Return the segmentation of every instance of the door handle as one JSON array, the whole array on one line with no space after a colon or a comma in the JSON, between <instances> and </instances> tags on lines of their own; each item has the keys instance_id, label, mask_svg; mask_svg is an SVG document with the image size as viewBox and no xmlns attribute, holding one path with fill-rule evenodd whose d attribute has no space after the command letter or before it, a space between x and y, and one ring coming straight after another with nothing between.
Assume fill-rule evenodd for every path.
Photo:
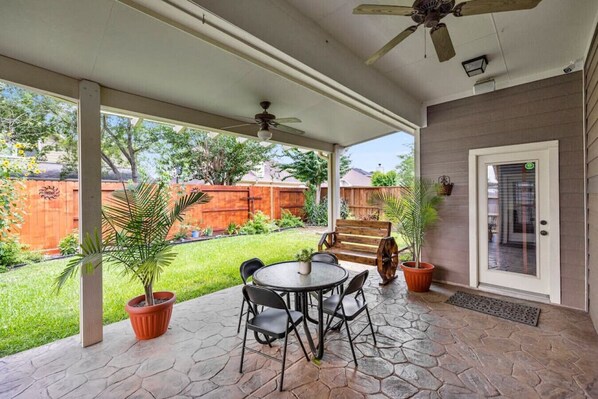
<instances>
[{"instance_id":1,"label":"door handle","mask_svg":"<svg viewBox=\"0 0 598 399\"><path fill-rule=\"evenodd\" d=\"M545 220L541 220L540 223L542 225L546 225L549 223Z\"/></svg>"},{"instance_id":2,"label":"door handle","mask_svg":"<svg viewBox=\"0 0 598 399\"><path fill-rule=\"evenodd\" d=\"M545 230L541 230L540 233L542 236L547 236L549 233Z\"/></svg>"}]
</instances>

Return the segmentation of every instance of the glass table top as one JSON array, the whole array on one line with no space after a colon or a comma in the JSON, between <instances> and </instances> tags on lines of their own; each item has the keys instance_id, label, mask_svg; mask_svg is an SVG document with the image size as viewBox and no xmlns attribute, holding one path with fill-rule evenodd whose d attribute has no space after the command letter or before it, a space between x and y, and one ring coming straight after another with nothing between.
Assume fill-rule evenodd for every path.
<instances>
[{"instance_id":1,"label":"glass table top","mask_svg":"<svg viewBox=\"0 0 598 399\"><path fill-rule=\"evenodd\" d=\"M254 284L284 291L315 291L333 287L346 281L348 277L348 273L345 269L338 265L321 262L312 262L312 272L308 275L303 275L299 273L299 262L294 261L273 264L260 269L253 276Z\"/></svg>"}]
</instances>

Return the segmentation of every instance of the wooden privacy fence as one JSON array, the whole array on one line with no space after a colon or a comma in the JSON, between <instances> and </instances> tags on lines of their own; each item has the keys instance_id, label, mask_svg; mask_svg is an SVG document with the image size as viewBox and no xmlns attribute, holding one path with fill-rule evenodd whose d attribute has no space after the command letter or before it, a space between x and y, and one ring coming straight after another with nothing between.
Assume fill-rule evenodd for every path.
<instances>
[{"instance_id":1,"label":"wooden privacy fence","mask_svg":"<svg viewBox=\"0 0 598 399\"><path fill-rule=\"evenodd\" d=\"M280 219L282 210L286 209L297 215L301 214L304 202L304 190L299 188L250 186L220 186L187 184L187 185L172 185L173 196L182 191L202 190L213 198L208 204L196 206L186 213L185 223L203 228L211 227L216 231L223 231L231 222L241 225L247 221L251 213L260 210L273 219ZM26 213L24 222L20 231L20 241L34 249L55 253L61 239L78 227L78 181L43 181L27 180L26 185L26 196L22 206ZM103 182L102 187L102 201L105 202L113 191L122 189L122 184Z\"/></svg>"},{"instance_id":2,"label":"wooden privacy fence","mask_svg":"<svg viewBox=\"0 0 598 399\"><path fill-rule=\"evenodd\" d=\"M300 188L262 186L220 186L187 184L172 186L173 196L182 191L200 190L209 194L213 198L208 204L196 206L186 213L185 223L203 228L211 227L216 232L225 230L230 223L241 225L245 223L253 212L260 210L273 219L280 219L283 208L297 215L302 215L304 202L304 189ZM47 181L27 180L26 185L26 195L22 205L26 213L20 233L20 241L33 249L56 253L60 240L78 227L78 181ZM351 213L358 219L370 220L378 218L379 209L368 201L374 193L383 190L400 195L401 187L343 187L340 195L348 203ZM122 189L122 185L118 183L103 182L102 187L102 201L105 202L113 191ZM322 198L326 197L327 189L322 188Z\"/></svg>"},{"instance_id":3,"label":"wooden privacy fence","mask_svg":"<svg viewBox=\"0 0 598 399\"><path fill-rule=\"evenodd\" d=\"M380 215L380 211L378 207L371 203L370 198L376 193L381 191L400 196L403 189L403 187L341 187L341 198L346 201L352 214L356 219L365 220L377 220ZM327 188L323 187L321 192L323 199L327 194Z\"/></svg>"}]
</instances>

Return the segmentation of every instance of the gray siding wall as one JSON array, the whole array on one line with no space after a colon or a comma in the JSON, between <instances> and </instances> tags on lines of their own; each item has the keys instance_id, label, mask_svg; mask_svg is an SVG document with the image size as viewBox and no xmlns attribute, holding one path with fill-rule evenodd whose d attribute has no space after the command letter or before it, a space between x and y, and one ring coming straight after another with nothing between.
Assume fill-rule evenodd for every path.
<instances>
[{"instance_id":1,"label":"gray siding wall","mask_svg":"<svg viewBox=\"0 0 598 399\"><path fill-rule=\"evenodd\" d=\"M589 274L588 278L589 288L590 314L597 330L598 330L598 40L595 34L592 46L586 61L585 73L586 73L585 83L586 97L586 126L588 193L588 244L589 252L588 256Z\"/></svg>"},{"instance_id":2,"label":"gray siding wall","mask_svg":"<svg viewBox=\"0 0 598 399\"><path fill-rule=\"evenodd\" d=\"M583 310L585 298L584 196L583 95L583 76L581 72L577 72L434 106L428 108L428 127L421 130L421 176L436 180L441 175L449 175L455 185L453 193L442 205L440 222L428 235L424 254L425 260L437 265L435 279L465 285L469 284L469 241L468 154L471 149L554 140L559 140L560 164L561 274L562 304Z\"/></svg>"}]
</instances>

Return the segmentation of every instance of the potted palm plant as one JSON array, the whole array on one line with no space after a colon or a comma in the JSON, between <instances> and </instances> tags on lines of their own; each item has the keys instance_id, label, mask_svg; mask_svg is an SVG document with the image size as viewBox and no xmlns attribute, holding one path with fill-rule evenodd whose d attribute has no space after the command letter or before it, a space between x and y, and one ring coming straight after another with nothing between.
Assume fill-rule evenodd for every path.
<instances>
[{"instance_id":1,"label":"potted palm plant","mask_svg":"<svg viewBox=\"0 0 598 399\"><path fill-rule=\"evenodd\" d=\"M126 310L129 314L132 326L138 339L151 339L164 334L167 330L176 297L174 293L166 291L154 292L154 285L165 268L172 264L176 256L168 239L171 228L177 222L182 222L185 211L192 206L209 202L211 198L204 192L194 192L180 197L172 201L169 186L164 183L141 182L128 190L123 183L123 189L113 192L108 204L103 207L102 239L99 234L85 236L81 245L81 253L72 258L65 268L57 278L56 283L58 291L68 279L76 275L78 271L92 273L101 263L120 267L124 275L143 284L144 294L131 299L126 305Z\"/></svg>"},{"instance_id":2,"label":"potted palm plant","mask_svg":"<svg viewBox=\"0 0 598 399\"><path fill-rule=\"evenodd\" d=\"M382 204L382 209L384 213L393 223L397 232L411 249L414 260L403 262L400 267L404 272L406 282L409 290L416 292L428 292L431 285L434 265L421 261L421 253L425 240L426 231L438 220L438 208L443 198L437 195L437 186L428 180L416 179L411 186L404 191L400 197L389 193L383 193L379 195L379 199Z\"/></svg>"}]
</instances>

